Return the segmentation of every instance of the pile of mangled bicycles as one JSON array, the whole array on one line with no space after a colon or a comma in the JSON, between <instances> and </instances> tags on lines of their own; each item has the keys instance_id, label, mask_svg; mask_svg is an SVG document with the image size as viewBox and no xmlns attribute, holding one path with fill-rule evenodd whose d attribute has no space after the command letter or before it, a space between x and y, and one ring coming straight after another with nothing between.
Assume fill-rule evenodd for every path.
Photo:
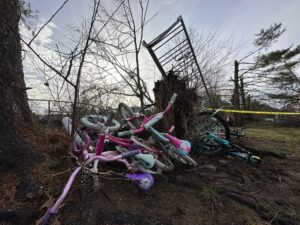
<instances>
[{"instance_id":1,"label":"pile of mangled bicycles","mask_svg":"<svg viewBox=\"0 0 300 225\"><path fill-rule=\"evenodd\" d=\"M123 103L119 103L119 112L122 116L124 121L123 127L117 120L113 119L113 113L107 117L100 115L90 115L83 117L80 121L82 128L75 131L74 138L72 145L72 153L77 159L78 165L71 175L62 193L58 199L45 215L44 220L42 224L49 224L53 217L57 212L62 203L69 191L75 178L81 171L88 174L92 174L95 188L100 185L99 177L103 174L100 166L107 162L118 162L123 164L126 169L126 173L118 173L118 175L132 181L143 191L150 191L154 183L153 175L171 172L174 168L173 162L181 163L188 167L192 168L197 166L196 161L189 156L191 149L191 143L186 140L181 140L175 137L171 134L174 129L173 125L167 133L162 133L152 127L171 111L177 95L174 93L165 110L147 117L142 113L135 113L128 106ZM199 129L198 140L195 145L197 150L205 154L214 155L222 151L233 157L236 157L247 160L250 164L259 164L260 158L254 155L229 141L229 130L222 119L215 113L206 113L199 113L199 118L206 118L194 127ZM72 121L69 117L65 117L62 121L65 129L71 135L72 127ZM144 133L150 134L150 138L145 141L137 135ZM113 150L104 151L104 147L109 143L113 144ZM124 131L124 126L130 129Z\"/></svg>"}]
</instances>

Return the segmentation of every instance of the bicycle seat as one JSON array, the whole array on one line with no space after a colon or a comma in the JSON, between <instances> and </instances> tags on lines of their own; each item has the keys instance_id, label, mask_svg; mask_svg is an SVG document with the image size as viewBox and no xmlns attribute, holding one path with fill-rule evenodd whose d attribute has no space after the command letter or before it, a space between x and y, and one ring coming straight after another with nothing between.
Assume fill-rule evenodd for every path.
<instances>
[{"instance_id":1,"label":"bicycle seat","mask_svg":"<svg viewBox=\"0 0 300 225\"><path fill-rule=\"evenodd\" d=\"M164 135L171 143L172 144L174 145L179 154L183 155L187 155L191 150L191 144L190 142L186 140L182 140L175 137L169 134L164 134Z\"/></svg>"},{"instance_id":2,"label":"bicycle seat","mask_svg":"<svg viewBox=\"0 0 300 225\"><path fill-rule=\"evenodd\" d=\"M154 179L152 175L148 174L125 174L125 178L126 177L136 182L136 183L142 190L146 191L150 191L152 187L154 184Z\"/></svg>"},{"instance_id":3,"label":"bicycle seat","mask_svg":"<svg viewBox=\"0 0 300 225\"><path fill-rule=\"evenodd\" d=\"M145 169L151 169L155 164L155 159L153 155L147 154L139 153L134 156ZM130 148L129 151L132 151L138 149L139 147L138 145L134 143Z\"/></svg>"}]
</instances>

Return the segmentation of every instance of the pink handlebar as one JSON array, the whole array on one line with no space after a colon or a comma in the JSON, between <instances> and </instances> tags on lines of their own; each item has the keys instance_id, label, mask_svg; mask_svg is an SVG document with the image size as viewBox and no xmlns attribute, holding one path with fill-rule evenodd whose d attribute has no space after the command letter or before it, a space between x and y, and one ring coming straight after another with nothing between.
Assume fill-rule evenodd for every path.
<instances>
[{"instance_id":1,"label":"pink handlebar","mask_svg":"<svg viewBox=\"0 0 300 225\"><path fill-rule=\"evenodd\" d=\"M67 184L66 184L62 193L59 198L55 203L51 209L50 207L49 213L52 214L56 214L59 208L69 191L75 178L81 170L83 166L79 166L74 170L68 180ZM116 161L122 159L135 155L139 153L139 150L134 150L129 152L128 152L111 157L100 156L98 155L93 156L88 160L87 160L85 164L87 165L92 162L96 160L98 160L108 162Z\"/></svg>"},{"instance_id":2,"label":"pink handlebar","mask_svg":"<svg viewBox=\"0 0 300 225\"><path fill-rule=\"evenodd\" d=\"M178 94L174 93L169 102L167 107L166 108L163 112L158 113L148 121L144 124L145 129L149 129L149 127L151 127L160 120L168 113L170 112L177 97L177 95Z\"/></svg>"}]
</instances>

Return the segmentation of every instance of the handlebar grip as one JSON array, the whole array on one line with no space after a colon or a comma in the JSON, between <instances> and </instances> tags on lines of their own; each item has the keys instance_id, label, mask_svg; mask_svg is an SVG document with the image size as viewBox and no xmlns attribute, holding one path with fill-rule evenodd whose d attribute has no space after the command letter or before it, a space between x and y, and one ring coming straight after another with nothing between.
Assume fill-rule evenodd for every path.
<instances>
[{"instance_id":1,"label":"handlebar grip","mask_svg":"<svg viewBox=\"0 0 300 225\"><path fill-rule=\"evenodd\" d=\"M170 101L169 100L169 104L174 104L174 103L176 99L178 94L176 93L174 93Z\"/></svg>"},{"instance_id":2,"label":"handlebar grip","mask_svg":"<svg viewBox=\"0 0 300 225\"><path fill-rule=\"evenodd\" d=\"M134 134L133 130L130 130L128 131L119 132L116 134L120 137L132 135Z\"/></svg>"},{"instance_id":3,"label":"handlebar grip","mask_svg":"<svg viewBox=\"0 0 300 225\"><path fill-rule=\"evenodd\" d=\"M52 213L48 210L45 216L44 217L43 221L42 221L41 225L49 225L54 217L55 215L55 213Z\"/></svg>"},{"instance_id":4,"label":"handlebar grip","mask_svg":"<svg viewBox=\"0 0 300 225\"><path fill-rule=\"evenodd\" d=\"M139 153L139 150L132 150L134 151L125 152L127 153L122 153L122 158L127 158L131 156L133 156Z\"/></svg>"}]
</instances>

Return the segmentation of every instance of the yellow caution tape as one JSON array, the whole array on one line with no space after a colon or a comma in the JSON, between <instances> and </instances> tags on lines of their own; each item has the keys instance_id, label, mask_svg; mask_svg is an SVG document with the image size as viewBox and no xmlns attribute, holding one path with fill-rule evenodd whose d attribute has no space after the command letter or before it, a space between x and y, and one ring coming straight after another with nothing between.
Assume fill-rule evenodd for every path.
<instances>
[{"instance_id":1,"label":"yellow caution tape","mask_svg":"<svg viewBox=\"0 0 300 225\"><path fill-rule=\"evenodd\" d=\"M258 111L242 110L237 110L221 109L217 109L218 111L223 112L237 113L252 114L261 114L278 115L300 115L300 112L276 112L262 111ZM208 110L212 110L212 108L208 108Z\"/></svg>"}]
</instances>

